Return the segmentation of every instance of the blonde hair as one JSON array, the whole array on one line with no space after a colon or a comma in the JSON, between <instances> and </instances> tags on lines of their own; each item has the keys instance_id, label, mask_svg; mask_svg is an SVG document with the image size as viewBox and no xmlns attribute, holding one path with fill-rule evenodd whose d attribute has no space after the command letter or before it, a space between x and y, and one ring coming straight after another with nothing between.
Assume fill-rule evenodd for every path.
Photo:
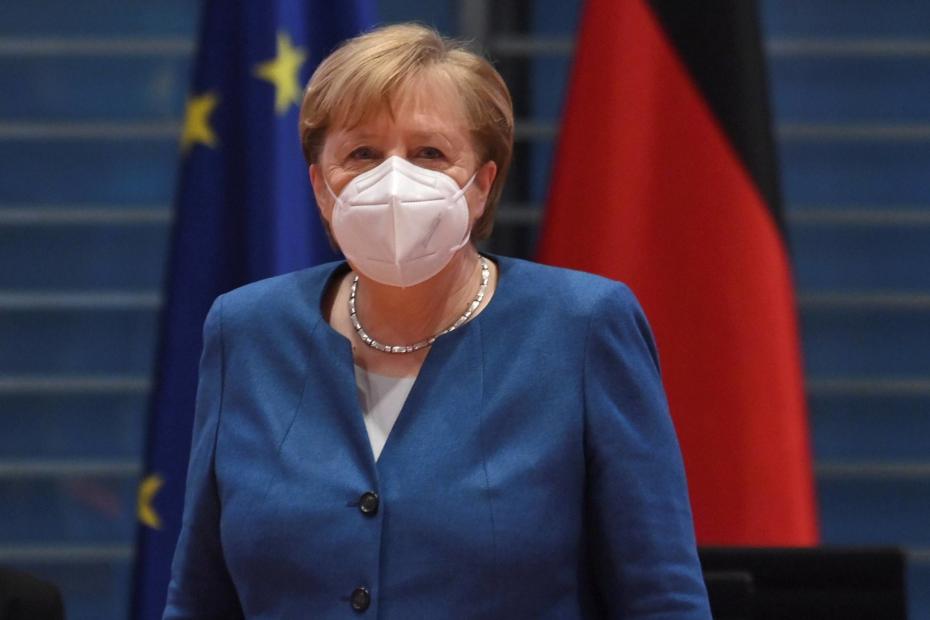
<instances>
[{"instance_id":1,"label":"blonde hair","mask_svg":"<svg viewBox=\"0 0 930 620\"><path fill-rule=\"evenodd\" d=\"M494 215L511 160L513 148L514 122L512 101L504 80L485 58L467 49L462 42L446 38L427 26L407 23L381 27L348 40L322 61L307 84L299 115L299 131L304 156L309 166L318 161L329 128L335 126L352 127L390 108L391 99L413 79L418 78L427 68L445 71L459 91L474 146L481 162L494 161L497 166L497 175L489 191L484 212L472 231L472 241L486 239L491 233Z\"/></svg>"}]
</instances>

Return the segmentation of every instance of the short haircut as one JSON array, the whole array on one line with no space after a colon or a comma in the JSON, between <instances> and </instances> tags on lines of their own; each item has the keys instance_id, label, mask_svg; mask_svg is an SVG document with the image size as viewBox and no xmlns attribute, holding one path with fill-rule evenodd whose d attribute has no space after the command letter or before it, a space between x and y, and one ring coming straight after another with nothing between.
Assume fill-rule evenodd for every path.
<instances>
[{"instance_id":1,"label":"short haircut","mask_svg":"<svg viewBox=\"0 0 930 620\"><path fill-rule=\"evenodd\" d=\"M352 127L390 108L390 101L409 81L418 77L426 70L439 70L445 72L458 89L472 136L473 146L481 162L494 161L497 166L497 175L488 194L485 210L472 231L472 241L484 240L491 234L496 209L512 158L514 133L514 117L511 96L503 79L487 59L469 50L463 42L444 37L431 28L418 24L406 23L381 27L347 40L322 62L308 82L300 109L299 128L302 150L308 165L317 162L330 127Z\"/></svg>"}]
</instances>

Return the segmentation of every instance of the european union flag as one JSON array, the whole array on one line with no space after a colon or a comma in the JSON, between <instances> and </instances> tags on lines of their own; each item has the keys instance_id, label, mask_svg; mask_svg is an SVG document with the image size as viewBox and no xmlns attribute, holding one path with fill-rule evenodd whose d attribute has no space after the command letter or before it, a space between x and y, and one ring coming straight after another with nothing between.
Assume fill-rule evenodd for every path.
<instances>
[{"instance_id":1,"label":"european union flag","mask_svg":"<svg viewBox=\"0 0 930 620\"><path fill-rule=\"evenodd\" d=\"M297 135L297 121L303 86L315 67L339 42L374 24L373 0L279 0L229 1L209 0L204 4L192 92L188 100L181 144L181 170L161 326L161 339L150 411L145 474L139 489L139 529L134 579L132 618L153 619L162 617L170 574L170 565L180 530L187 464L189 455L203 320L215 296L250 281L310 266L334 258L319 221Z\"/></svg>"}]
</instances>

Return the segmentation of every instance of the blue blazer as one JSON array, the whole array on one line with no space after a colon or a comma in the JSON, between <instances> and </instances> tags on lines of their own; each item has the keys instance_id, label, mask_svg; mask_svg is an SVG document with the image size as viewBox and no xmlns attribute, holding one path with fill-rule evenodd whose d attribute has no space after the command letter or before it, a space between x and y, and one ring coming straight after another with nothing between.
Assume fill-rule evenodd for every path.
<instances>
[{"instance_id":1,"label":"blue blazer","mask_svg":"<svg viewBox=\"0 0 930 620\"><path fill-rule=\"evenodd\" d=\"M374 460L357 397L350 343L321 317L321 300L327 284L346 269L345 263L331 263L248 285L218 297L206 320L182 530L174 557L165 618L507 618L709 619L710 615L696 550L682 462L661 383L655 346L645 318L632 293L622 284L587 274L492 255L499 268L499 287L486 309L463 327L438 339L429 352L378 461Z\"/></svg>"}]
</instances>

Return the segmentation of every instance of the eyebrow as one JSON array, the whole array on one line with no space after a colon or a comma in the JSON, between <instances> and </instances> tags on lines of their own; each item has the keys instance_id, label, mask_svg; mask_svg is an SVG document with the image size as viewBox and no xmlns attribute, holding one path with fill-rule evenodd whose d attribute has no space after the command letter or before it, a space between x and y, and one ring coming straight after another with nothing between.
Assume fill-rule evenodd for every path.
<instances>
[{"instance_id":1,"label":"eyebrow","mask_svg":"<svg viewBox=\"0 0 930 620\"><path fill-rule=\"evenodd\" d=\"M379 137L379 132L363 131L352 129L347 129L342 132L344 139L357 140L368 140Z\"/></svg>"},{"instance_id":2,"label":"eyebrow","mask_svg":"<svg viewBox=\"0 0 930 620\"><path fill-rule=\"evenodd\" d=\"M428 129L424 130L411 130L408 135L416 139L431 141L438 138L450 145L454 147L455 143L449 137L446 132L436 129ZM343 142L351 142L375 140L380 139L381 135L379 132L361 130L357 132L351 129L344 132Z\"/></svg>"},{"instance_id":3,"label":"eyebrow","mask_svg":"<svg viewBox=\"0 0 930 620\"><path fill-rule=\"evenodd\" d=\"M418 131L411 131L409 135L413 136L414 138L431 141L438 138L453 146L453 142L446 133L438 130L426 130Z\"/></svg>"}]
</instances>

